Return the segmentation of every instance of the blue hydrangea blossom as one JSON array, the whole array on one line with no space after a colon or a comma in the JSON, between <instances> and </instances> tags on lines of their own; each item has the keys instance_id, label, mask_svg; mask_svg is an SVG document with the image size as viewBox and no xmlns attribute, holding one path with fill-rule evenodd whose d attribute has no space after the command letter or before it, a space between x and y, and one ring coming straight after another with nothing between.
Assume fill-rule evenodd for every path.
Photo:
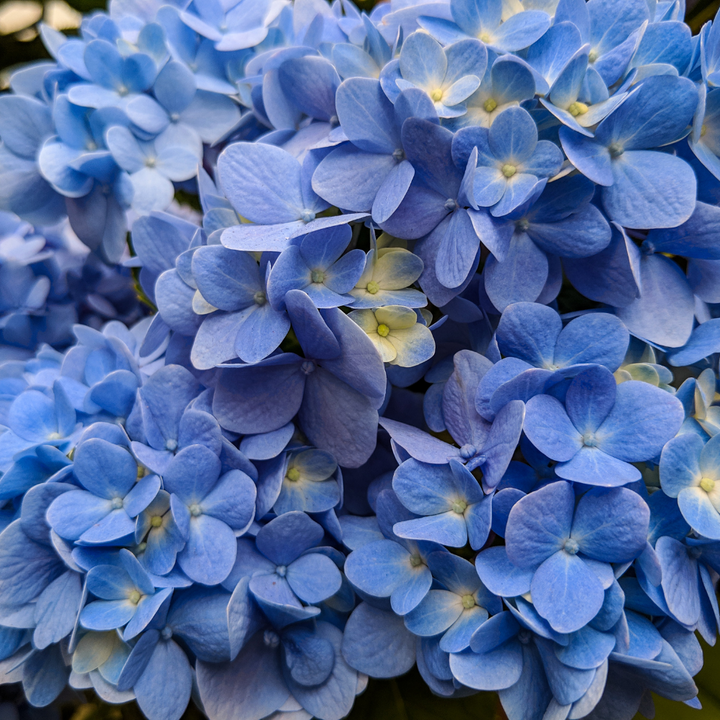
<instances>
[{"instance_id":1,"label":"blue hydrangea blossom","mask_svg":"<svg viewBox=\"0 0 720 720\"><path fill-rule=\"evenodd\" d=\"M695 677L718 633L720 357L720 25L710 21L693 37L680 4L628 0L449 0L389 0L364 13L347 1L196 0L181 6L120 0L86 18L73 38L42 24L39 32L51 59L12 71L0 116L0 683L18 682L31 707L53 706L66 688L92 691L109 704L136 703L148 720L180 720L192 702L211 720L343 719L371 678L394 678L415 668L430 692L447 699L495 691L509 720L652 716L652 693L699 708Z\"/></svg>"}]
</instances>

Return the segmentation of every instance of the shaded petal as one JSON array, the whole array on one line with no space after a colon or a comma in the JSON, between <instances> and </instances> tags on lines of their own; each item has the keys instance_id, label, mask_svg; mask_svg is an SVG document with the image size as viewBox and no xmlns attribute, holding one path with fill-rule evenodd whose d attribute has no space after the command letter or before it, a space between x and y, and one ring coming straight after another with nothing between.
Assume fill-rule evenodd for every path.
<instances>
[{"instance_id":1,"label":"shaded petal","mask_svg":"<svg viewBox=\"0 0 720 720\"><path fill-rule=\"evenodd\" d=\"M402 618L389 611L378 609L366 603L360 603L348 619L343 636L342 651L346 661L359 671L378 678L387 678L401 675L409 670L415 662L416 654L416 638L406 629ZM378 648L382 648L382 652L378 652Z\"/></svg>"},{"instance_id":2,"label":"shaded petal","mask_svg":"<svg viewBox=\"0 0 720 720\"><path fill-rule=\"evenodd\" d=\"M524 429L528 437L538 450L555 460L562 461L570 460L582 447L582 437L569 418L563 405L555 398L548 395L538 395L527 401Z\"/></svg>"},{"instance_id":3,"label":"shaded petal","mask_svg":"<svg viewBox=\"0 0 720 720\"><path fill-rule=\"evenodd\" d=\"M287 580L294 593L303 601L310 604L316 604L327 599L338 591L342 583L342 576L336 566L331 559L318 553L309 553L300 557L289 565L287 569Z\"/></svg>"},{"instance_id":4,"label":"shaded petal","mask_svg":"<svg viewBox=\"0 0 720 720\"><path fill-rule=\"evenodd\" d=\"M178 555L177 559L180 566L187 576L194 581L207 585L214 585L223 581L229 574L234 564L236 556L236 541L233 531L223 522L207 515L201 515L191 519L187 543L182 551Z\"/></svg>"},{"instance_id":5,"label":"shaded petal","mask_svg":"<svg viewBox=\"0 0 720 720\"><path fill-rule=\"evenodd\" d=\"M468 651L450 654L450 666L454 677L464 685L480 690L500 690L515 685L521 676L523 669L523 653L522 646L516 642L509 642L483 654Z\"/></svg>"},{"instance_id":6,"label":"shaded petal","mask_svg":"<svg viewBox=\"0 0 720 720\"><path fill-rule=\"evenodd\" d=\"M696 178L692 168L681 159L671 155L649 151L629 151L612 161L613 185L602 190L603 206L612 220L628 228L658 228L675 227L689 219L695 207L696 189Z\"/></svg>"},{"instance_id":7,"label":"shaded petal","mask_svg":"<svg viewBox=\"0 0 720 720\"><path fill-rule=\"evenodd\" d=\"M602 585L597 577L580 558L561 550L551 556L538 568L532 582L531 591L535 608L545 618L556 631L564 633L574 632L588 623L598 612L603 604L604 596Z\"/></svg>"},{"instance_id":8,"label":"shaded petal","mask_svg":"<svg viewBox=\"0 0 720 720\"><path fill-rule=\"evenodd\" d=\"M573 524L572 536L578 543L582 553L594 559L609 563L618 563L629 562L643 552L647 536L646 526L649 522L650 514L649 508L641 496L627 489L622 488L609 490L593 490L585 494L578 503Z\"/></svg>"},{"instance_id":9,"label":"shaded petal","mask_svg":"<svg viewBox=\"0 0 720 720\"><path fill-rule=\"evenodd\" d=\"M566 482L557 482L546 486L521 499L511 510L506 531L506 547L509 559L520 568L530 568L539 565L562 548L570 533L575 503L575 495L571 484Z\"/></svg>"}]
</instances>

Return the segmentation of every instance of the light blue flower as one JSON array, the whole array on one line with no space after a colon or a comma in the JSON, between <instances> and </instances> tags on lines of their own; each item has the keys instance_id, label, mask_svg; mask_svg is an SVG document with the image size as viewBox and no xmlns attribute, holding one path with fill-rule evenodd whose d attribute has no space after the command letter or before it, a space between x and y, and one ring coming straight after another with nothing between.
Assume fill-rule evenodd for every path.
<instances>
[{"instance_id":1,"label":"light blue flower","mask_svg":"<svg viewBox=\"0 0 720 720\"><path fill-rule=\"evenodd\" d=\"M517 51L526 48L543 35L550 26L550 18L547 13L537 10L522 10L505 16L502 0L490 0L490 2L477 2L477 0L452 0L451 7L453 22L443 19L436 19L425 17L421 19L422 26L442 42L451 42L464 37L478 38L483 42L499 52Z\"/></svg>"},{"instance_id":2,"label":"light blue flower","mask_svg":"<svg viewBox=\"0 0 720 720\"><path fill-rule=\"evenodd\" d=\"M575 377L568 388L564 405L550 395L538 395L528 401L524 430L531 441L540 451L559 462L555 470L560 478L609 487L639 480L642 473L629 463L656 458L665 444L679 430L683 416L682 407L678 400L663 390L638 381L630 381L617 385L611 373L601 366L583 371Z\"/></svg>"},{"instance_id":3,"label":"light blue flower","mask_svg":"<svg viewBox=\"0 0 720 720\"><path fill-rule=\"evenodd\" d=\"M274 351L284 339L290 327L290 321L285 310L274 308L268 298L268 278L272 270L269 261L259 265L249 253L214 245L199 248L192 256L192 276L198 289L193 302L194 310L203 318L193 344L192 359L196 367L207 369L237 357L247 362L258 362Z\"/></svg>"},{"instance_id":4,"label":"light blue flower","mask_svg":"<svg viewBox=\"0 0 720 720\"><path fill-rule=\"evenodd\" d=\"M471 638L476 631L488 618L490 612L498 612L501 607L500 600L487 591L479 579L472 564L461 558L451 554L442 552L428 556L428 562L434 578L444 587L431 590L415 609L403 617L405 624L411 632L422 637L431 637L443 634L438 643L441 651L452 653L461 652L470 646Z\"/></svg>"},{"instance_id":5,"label":"light blue flower","mask_svg":"<svg viewBox=\"0 0 720 720\"><path fill-rule=\"evenodd\" d=\"M422 89L432 100L439 117L454 117L464 114L466 108L461 104L479 87L487 66L487 51L480 41L472 39L465 39L444 48L427 33L420 32L411 34L404 42L400 53L398 69L399 75L394 82L400 92L415 87Z\"/></svg>"},{"instance_id":6,"label":"light blue flower","mask_svg":"<svg viewBox=\"0 0 720 720\"><path fill-rule=\"evenodd\" d=\"M126 539L135 532L135 518L152 502L160 488L160 477L149 474L138 481L138 465L128 450L101 438L91 438L80 443L74 454L73 472L82 487L59 496L48 509L48 522L57 534L64 539L90 545L101 545Z\"/></svg>"},{"instance_id":7,"label":"light blue flower","mask_svg":"<svg viewBox=\"0 0 720 720\"><path fill-rule=\"evenodd\" d=\"M259 531L255 540L245 539L238 540L237 559L226 584L234 587L241 578L249 577L249 589L263 607L276 605L302 608L304 603L315 605L332 596L340 589L341 575L333 561L320 551L313 551L324 537L323 528L301 511L292 511L283 514L272 520Z\"/></svg>"},{"instance_id":8,"label":"light blue flower","mask_svg":"<svg viewBox=\"0 0 720 720\"><path fill-rule=\"evenodd\" d=\"M502 112L495 120L489 130L477 127L467 141L477 148L477 166L473 178L473 198L480 207L489 207L494 218L506 215L524 202L539 182L556 174L562 165L562 153L551 141L538 140L537 127L528 112L519 107L510 107Z\"/></svg>"},{"instance_id":9,"label":"light blue flower","mask_svg":"<svg viewBox=\"0 0 720 720\"><path fill-rule=\"evenodd\" d=\"M687 433L678 436L667 443L663 450L660 463L661 483L664 492L671 497L676 498L684 518L696 532L705 537L715 540L720 539L720 518L716 507L718 503L716 486L720 478L718 447L720 447L720 439L713 437L705 445L700 437L692 433Z\"/></svg>"},{"instance_id":10,"label":"light blue flower","mask_svg":"<svg viewBox=\"0 0 720 720\"><path fill-rule=\"evenodd\" d=\"M353 298L348 296L348 292L357 283L364 268L365 260L362 251L355 249L343 254L352 237L351 227L345 225L311 232L304 236L300 244L291 246L282 252L273 266L268 281L268 293L270 302L275 308L283 307L285 294L290 290L296 289L304 291L318 308L336 307L353 304Z\"/></svg>"},{"instance_id":11,"label":"light blue flower","mask_svg":"<svg viewBox=\"0 0 720 720\"><path fill-rule=\"evenodd\" d=\"M346 224L365 217L366 213L320 217L316 217L330 206L309 187L316 164L313 155L308 152L302 164L285 150L271 145L241 142L229 146L218 160L219 181L228 199L239 215L252 223L229 228L223 235L223 244L229 248L244 250L264 250L281 251L289 245L291 239L319 229Z\"/></svg>"},{"instance_id":12,"label":"light blue flower","mask_svg":"<svg viewBox=\"0 0 720 720\"><path fill-rule=\"evenodd\" d=\"M160 135L154 142L139 141L126 127L114 126L109 129L106 135L108 147L117 165L129 174L133 189L132 204L133 208L140 213L147 213L166 209L173 199L174 193L173 181L188 180L196 174L201 157L201 148L194 133L185 131L180 125L173 133Z\"/></svg>"},{"instance_id":13,"label":"light blue flower","mask_svg":"<svg viewBox=\"0 0 720 720\"><path fill-rule=\"evenodd\" d=\"M178 453L171 461L163 477L164 488L169 493L173 519L186 544L176 557L179 566L191 580L207 585L216 585L224 581L231 572L236 556L235 532L242 535L249 527L254 517L256 490L253 481L240 470L232 470L221 475L221 463L217 456L204 445L191 445Z\"/></svg>"},{"instance_id":14,"label":"light blue flower","mask_svg":"<svg viewBox=\"0 0 720 720\"><path fill-rule=\"evenodd\" d=\"M592 139L564 127L559 130L563 148L571 163L592 180L602 186L601 199L610 219L630 228L663 228L676 226L687 220L694 210L696 179L689 165L675 156L651 150L677 140L684 135L697 106L698 94L694 84L685 78L666 76L654 76L643 81L625 101L601 122ZM652 123L642 121L648 117L654 118Z\"/></svg>"},{"instance_id":15,"label":"light blue flower","mask_svg":"<svg viewBox=\"0 0 720 720\"><path fill-rule=\"evenodd\" d=\"M518 502L510 513L506 535L507 558L516 568L529 574L533 605L557 632L566 633L579 630L597 615L604 602L604 588L615 580L609 563L627 562L638 556L645 547L649 509L641 497L626 489L594 489L582 497L576 508L573 486L566 482L557 482L530 494ZM487 564L480 576L489 588L493 587L492 576L501 567Z\"/></svg>"},{"instance_id":16,"label":"light blue flower","mask_svg":"<svg viewBox=\"0 0 720 720\"><path fill-rule=\"evenodd\" d=\"M399 499L407 509L420 517L403 521L394 525L393 532L400 537L418 540L426 540L452 547L464 547L469 540L472 549L480 549L486 541L490 531L492 496L485 496L480 485L466 468L454 459L446 466L436 466L419 463L411 459L405 461L396 471L393 477L393 487Z\"/></svg>"},{"instance_id":17,"label":"light blue flower","mask_svg":"<svg viewBox=\"0 0 720 720\"><path fill-rule=\"evenodd\" d=\"M172 588L167 588L156 591L147 574L133 555L123 548L120 552L120 565L98 565L90 570L87 577L88 591L98 599L87 604L80 613L80 622L87 629L100 631L123 628L123 639L130 640L147 627L163 603L173 592Z\"/></svg>"},{"instance_id":18,"label":"light blue flower","mask_svg":"<svg viewBox=\"0 0 720 720\"><path fill-rule=\"evenodd\" d=\"M296 511L315 513L327 511L337 506L341 498L341 487L336 478L338 467L333 457L329 454L318 450L311 449L293 453L289 458L278 497L273 507L278 514Z\"/></svg>"}]
</instances>

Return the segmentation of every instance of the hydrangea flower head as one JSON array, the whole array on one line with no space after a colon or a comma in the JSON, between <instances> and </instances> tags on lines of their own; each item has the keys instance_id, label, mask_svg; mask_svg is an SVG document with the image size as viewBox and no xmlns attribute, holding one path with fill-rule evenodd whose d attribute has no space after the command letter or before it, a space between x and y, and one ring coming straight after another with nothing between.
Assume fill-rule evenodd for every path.
<instances>
[{"instance_id":1,"label":"hydrangea flower head","mask_svg":"<svg viewBox=\"0 0 720 720\"><path fill-rule=\"evenodd\" d=\"M0 105L0 682L17 682L33 708L55 706L65 689L91 690L113 706L135 701L147 720L180 720L193 702L209 720L343 719L372 678L390 679L416 669L428 692L473 708L475 692L496 692L508 720L625 719L654 713L652 694L700 708L695 677L720 628L716 594L720 565L720 143L720 24L709 21L694 38L682 3L629 0L388 0L362 12L349 0L198 0L178 5L151 0L113 0L107 12L92 12L72 38L41 24L40 35L51 59L12 71Z\"/></svg>"}]
</instances>

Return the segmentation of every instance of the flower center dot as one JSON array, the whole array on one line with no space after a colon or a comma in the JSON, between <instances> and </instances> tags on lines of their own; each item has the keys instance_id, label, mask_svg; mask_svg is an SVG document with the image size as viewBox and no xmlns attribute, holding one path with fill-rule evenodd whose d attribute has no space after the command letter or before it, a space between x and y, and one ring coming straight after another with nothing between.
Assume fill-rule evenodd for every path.
<instances>
[{"instance_id":1,"label":"flower center dot","mask_svg":"<svg viewBox=\"0 0 720 720\"><path fill-rule=\"evenodd\" d=\"M47 439L51 441L58 440L62 437L60 433L54 432L49 434Z\"/></svg>"},{"instance_id":2,"label":"flower center dot","mask_svg":"<svg viewBox=\"0 0 720 720\"><path fill-rule=\"evenodd\" d=\"M521 630L518 634L518 640L524 645L529 643L531 638L531 637L530 633L526 630Z\"/></svg>"},{"instance_id":3,"label":"flower center dot","mask_svg":"<svg viewBox=\"0 0 720 720\"><path fill-rule=\"evenodd\" d=\"M567 553L571 555L575 555L579 551L579 547L578 542L571 538L568 538L564 544L564 548Z\"/></svg>"},{"instance_id":4,"label":"flower center dot","mask_svg":"<svg viewBox=\"0 0 720 720\"><path fill-rule=\"evenodd\" d=\"M588 106L584 103L577 101L571 104L568 109L568 112L574 117L581 115L583 115L588 112Z\"/></svg>"},{"instance_id":5,"label":"flower center dot","mask_svg":"<svg viewBox=\"0 0 720 720\"><path fill-rule=\"evenodd\" d=\"M315 219L315 214L312 210L304 209L301 215L301 220L306 223L310 222Z\"/></svg>"},{"instance_id":6,"label":"flower center dot","mask_svg":"<svg viewBox=\"0 0 720 720\"><path fill-rule=\"evenodd\" d=\"M393 151L392 155L394 159L398 162L399 162L405 159L405 154L402 148L398 148Z\"/></svg>"},{"instance_id":7,"label":"flower center dot","mask_svg":"<svg viewBox=\"0 0 720 720\"><path fill-rule=\"evenodd\" d=\"M379 324L377 330L377 334L382 337L386 337L388 336L390 331L389 327L385 324Z\"/></svg>"},{"instance_id":8,"label":"flower center dot","mask_svg":"<svg viewBox=\"0 0 720 720\"><path fill-rule=\"evenodd\" d=\"M265 645L269 647L274 648L278 646L280 641L277 633L271 630L265 630L263 637L263 641Z\"/></svg>"},{"instance_id":9,"label":"flower center dot","mask_svg":"<svg viewBox=\"0 0 720 720\"><path fill-rule=\"evenodd\" d=\"M198 504L194 504L189 507L189 511L190 513L193 517L197 517L201 515L202 511L199 505Z\"/></svg>"},{"instance_id":10,"label":"flower center dot","mask_svg":"<svg viewBox=\"0 0 720 720\"><path fill-rule=\"evenodd\" d=\"M451 212L455 210L457 207L457 203L454 199L450 198L445 202L444 207L446 208L445 209Z\"/></svg>"},{"instance_id":11,"label":"flower center dot","mask_svg":"<svg viewBox=\"0 0 720 720\"><path fill-rule=\"evenodd\" d=\"M287 470L286 477L290 482L297 482L300 478L300 472L296 467L292 467Z\"/></svg>"},{"instance_id":12,"label":"flower center dot","mask_svg":"<svg viewBox=\"0 0 720 720\"><path fill-rule=\"evenodd\" d=\"M131 603L136 604L140 601L141 597L141 595L136 589L129 594L128 599Z\"/></svg>"},{"instance_id":13,"label":"flower center dot","mask_svg":"<svg viewBox=\"0 0 720 720\"><path fill-rule=\"evenodd\" d=\"M459 499L452 503L452 509L455 513L459 514L463 514L467 507L467 503L464 499Z\"/></svg>"},{"instance_id":14,"label":"flower center dot","mask_svg":"<svg viewBox=\"0 0 720 720\"><path fill-rule=\"evenodd\" d=\"M707 128L705 124L704 123L701 127L700 134L701 137L704 137L707 131Z\"/></svg>"},{"instance_id":15,"label":"flower center dot","mask_svg":"<svg viewBox=\"0 0 720 720\"><path fill-rule=\"evenodd\" d=\"M516 166L509 164L505 164L502 168L503 175L507 178L511 178L516 174L517 170Z\"/></svg>"},{"instance_id":16,"label":"flower center dot","mask_svg":"<svg viewBox=\"0 0 720 720\"><path fill-rule=\"evenodd\" d=\"M422 558L418 555L412 555L410 558L410 563L413 568L418 567L424 564Z\"/></svg>"},{"instance_id":17,"label":"flower center dot","mask_svg":"<svg viewBox=\"0 0 720 720\"><path fill-rule=\"evenodd\" d=\"M152 527L157 528L161 527L163 523L162 517L158 515L151 517L151 523L150 523Z\"/></svg>"},{"instance_id":18,"label":"flower center dot","mask_svg":"<svg viewBox=\"0 0 720 720\"><path fill-rule=\"evenodd\" d=\"M266 294L262 291L257 291L253 297L254 301L258 306L262 306L266 303L267 299Z\"/></svg>"},{"instance_id":19,"label":"flower center dot","mask_svg":"<svg viewBox=\"0 0 720 720\"><path fill-rule=\"evenodd\" d=\"M147 159L146 157L145 163L146 167L150 168L154 168L156 165L156 158L152 157L148 157Z\"/></svg>"},{"instance_id":20,"label":"flower center dot","mask_svg":"<svg viewBox=\"0 0 720 720\"><path fill-rule=\"evenodd\" d=\"M483 105L485 112L492 113L496 109L498 105L497 101L493 98L488 98Z\"/></svg>"},{"instance_id":21,"label":"flower center dot","mask_svg":"<svg viewBox=\"0 0 720 720\"><path fill-rule=\"evenodd\" d=\"M112 500L112 505L113 509L119 509L123 507L123 498L117 497Z\"/></svg>"},{"instance_id":22,"label":"flower center dot","mask_svg":"<svg viewBox=\"0 0 720 720\"><path fill-rule=\"evenodd\" d=\"M582 436L582 441L584 446L592 448L597 447L598 442L594 434L595 433L587 433Z\"/></svg>"},{"instance_id":23,"label":"flower center dot","mask_svg":"<svg viewBox=\"0 0 720 720\"><path fill-rule=\"evenodd\" d=\"M598 58L599 54L597 50L591 50L589 54L588 59L590 63L594 63Z\"/></svg>"},{"instance_id":24,"label":"flower center dot","mask_svg":"<svg viewBox=\"0 0 720 720\"><path fill-rule=\"evenodd\" d=\"M173 452L177 449L178 445L177 441L173 439L170 439L166 441L165 446L166 450Z\"/></svg>"},{"instance_id":25,"label":"flower center dot","mask_svg":"<svg viewBox=\"0 0 720 720\"><path fill-rule=\"evenodd\" d=\"M317 270L313 270L311 274L311 278L313 283L323 283L325 278L325 272Z\"/></svg>"},{"instance_id":26,"label":"flower center dot","mask_svg":"<svg viewBox=\"0 0 720 720\"><path fill-rule=\"evenodd\" d=\"M380 290L378 282L372 281L368 283L366 288L367 292L374 295Z\"/></svg>"},{"instance_id":27,"label":"flower center dot","mask_svg":"<svg viewBox=\"0 0 720 720\"><path fill-rule=\"evenodd\" d=\"M311 373L315 370L315 364L311 361L304 361L301 366L301 370L305 375L309 375Z\"/></svg>"},{"instance_id":28,"label":"flower center dot","mask_svg":"<svg viewBox=\"0 0 720 720\"><path fill-rule=\"evenodd\" d=\"M168 640L172 637L173 633L171 628L166 626L161 632L161 637L162 635L163 639Z\"/></svg>"},{"instance_id":29,"label":"flower center dot","mask_svg":"<svg viewBox=\"0 0 720 720\"><path fill-rule=\"evenodd\" d=\"M491 42L491 38L489 34L487 33L482 33L479 38L483 43L489 43Z\"/></svg>"},{"instance_id":30,"label":"flower center dot","mask_svg":"<svg viewBox=\"0 0 720 720\"><path fill-rule=\"evenodd\" d=\"M704 491L709 493L713 491L715 487L715 481L710 478L703 477L700 482L700 486Z\"/></svg>"},{"instance_id":31,"label":"flower center dot","mask_svg":"<svg viewBox=\"0 0 720 720\"><path fill-rule=\"evenodd\" d=\"M140 542L137 546L134 552L136 556L142 553L146 550L148 544L144 542Z\"/></svg>"},{"instance_id":32,"label":"flower center dot","mask_svg":"<svg viewBox=\"0 0 720 720\"><path fill-rule=\"evenodd\" d=\"M442 99L443 95L443 94L442 90L438 89L437 89L432 92L431 97L434 102L438 102Z\"/></svg>"},{"instance_id":33,"label":"flower center dot","mask_svg":"<svg viewBox=\"0 0 720 720\"><path fill-rule=\"evenodd\" d=\"M610 145L608 149L610 154L612 158L616 158L620 156L624 153L624 149L619 143L615 142Z\"/></svg>"},{"instance_id":34,"label":"flower center dot","mask_svg":"<svg viewBox=\"0 0 720 720\"><path fill-rule=\"evenodd\" d=\"M287 567L283 565L281 565L276 567L276 574L281 577L285 577L287 573Z\"/></svg>"},{"instance_id":35,"label":"flower center dot","mask_svg":"<svg viewBox=\"0 0 720 720\"><path fill-rule=\"evenodd\" d=\"M462 597L462 604L465 609L470 609L476 605L474 596L471 594L467 594Z\"/></svg>"}]
</instances>

